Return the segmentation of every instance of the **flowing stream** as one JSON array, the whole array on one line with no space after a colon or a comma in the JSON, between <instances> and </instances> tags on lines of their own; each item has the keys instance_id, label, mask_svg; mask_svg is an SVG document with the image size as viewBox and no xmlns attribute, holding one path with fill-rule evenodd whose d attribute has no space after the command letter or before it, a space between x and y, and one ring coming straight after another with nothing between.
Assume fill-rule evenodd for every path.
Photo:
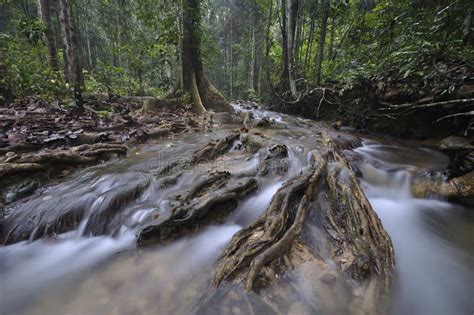
<instances>
[{"instance_id":1,"label":"flowing stream","mask_svg":"<svg viewBox=\"0 0 474 315\"><path fill-rule=\"evenodd\" d=\"M207 285L212 269L212 264L235 233L265 211L272 197L285 180L298 173L306 159L314 122L260 110L252 110L255 117L269 117L283 127L274 132L275 138L290 148L290 170L285 173L276 173L260 181L258 192L240 202L238 207L223 224L207 226L193 236L186 236L160 247L137 251L135 247L135 233L157 212L166 213L171 209L170 197L190 187L199 177L203 169L191 169L179 178L176 185L161 190L151 183L136 199L122 206L120 220L112 222L100 222L104 236L91 236L90 226L95 219L94 214L100 212L112 197L125 194L130 187L146 181L156 181L149 171L185 157L212 139L226 134L226 130L203 134L192 134L136 149L126 159L112 160L104 164L79 171L66 182L45 187L31 197L6 210L8 215L18 215L26 220L32 216L55 216L87 204L87 212L76 230L60 234L0 247L0 314L158 314L171 313L186 314L192 312L193 301ZM473 314L474 210L439 199L416 199L410 194L410 177L428 170L444 170L448 163L447 157L440 152L401 144L394 140L366 140L354 152L361 182L367 196L393 241L396 257L396 282L393 299L393 314ZM237 172L257 167L255 157L244 156L236 149L230 164L223 163L221 167Z\"/></svg>"}]
</instances>

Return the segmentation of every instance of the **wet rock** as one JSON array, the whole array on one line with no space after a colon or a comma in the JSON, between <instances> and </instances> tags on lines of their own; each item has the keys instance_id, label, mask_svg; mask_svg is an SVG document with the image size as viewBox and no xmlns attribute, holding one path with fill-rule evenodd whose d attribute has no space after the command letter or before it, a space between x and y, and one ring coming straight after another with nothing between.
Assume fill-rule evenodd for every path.
<instances>
[{"instance_id":1,"label":"wet rock","mask_svg":"<svg viewBox=\"0 0 474 315\"><path fill-rule=\"evenodd\" d=\"M441 140L439 145L440 149L444 150L461 149L474 149L474 146L473 141L474 140L463 137L451 136L445 138Z\"/></svg>"},{"instance_id":2,"label":"wet rock","mask_svg":"<svg viewBox=\"0 0 474 315\"><path fill-rule=\"evenodd\" d=\"M441 173L425 174L414 177L411 184L411 191L414 197L423 198L434 196L439 196L447 198L474 198L474 173L472 171L461 176L447 180Z\"/></svg>"},{"instance_id":3,"label":"wet rock","mask_svg":"<svg viewBox=\"0 0 474 315\"><path fill-rule=\"evenodd\" d=\"M442 139L439 144L439 148L449 156L450 162L448 168L448 177L452 178L460 176L472 171L473 171L474 167L474 140L466 137L460 137L453 136Z\"/></svg>"},{"instance_id":4,"label":"wet rock","mask_svg":"<svg viewBox=\"0 0 474 315\"><path fill-rule=\"evenodd\" d=\"M297 152L302 153L304 152L304 150L303 146L299 145L298 144L295 148Z\"/></svg>"},{"instance_id":5,"label":"wet rock","mask_svg":"<svg viewBox=\"0 0 474 315\"><path fill-rule=\"evenodd\" d=\"M4 202L7 204L11 203L17 200L25 197L31 194L38 188L39 184L37 181L31 180L27 180L12 188L7 191L4 195Z\"/></svg>"},{"instance_id":6,"label":"wet rock","mask_svg":"<svg viewBox=\"0 0 474 315\"><path fill-rule=\"evenodd\" d=\"M328 272L329 273L324 273L320 278L321 282L325 283L326 284L331 284L335 282L336 278L333 274Z\"/></svg>"}]
</instances>

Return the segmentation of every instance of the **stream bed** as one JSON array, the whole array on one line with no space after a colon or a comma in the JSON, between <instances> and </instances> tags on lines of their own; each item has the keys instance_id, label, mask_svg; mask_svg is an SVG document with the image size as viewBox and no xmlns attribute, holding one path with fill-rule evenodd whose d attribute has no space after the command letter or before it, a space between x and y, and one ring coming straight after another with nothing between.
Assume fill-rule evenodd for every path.
<instances>
[{"instance_id":1,"label":"stream bed","mask_svg":"<svg viewBox=\"0 0 474 315\"><path fill-rule=\"evenodd\" d=\"M212 139L224 135L228 130L223 129L212 133L187 135L133 150L127 158L112 160L107 163L76 172L68 181L42 188L39 192L7 209L6 215L17 215L26 220L33 216L41 216L45 220L86 205L87 211L77 229L57 235L50 235L0 247L0 314L163 314L167 313L184 314L194 313L196 299L208 285L214 263L234 234L253 221L266 210L273 196L285 181L300 172L312 143L312 127L315 122L261 110L252 110L254 118L268 117L282 127L271 135L289 148L289 170L260 179L258 191L243 200L222 224L209 225L196 232L155 248L136 250L136 232L158 212L167 214L172 206L169 198L190 187L207 168L227 170L236 173L258 167L255 156L246 156L237 150L218 165L203 165L187 171L178 179L176 185L158 189L152 170L180 161ZM414 198L410 191L410 176L430 170L444 170L449 161L442 153L424 148L401 144L395 140L363 139L362 145L353 150L362 187L392 240L396 258L396 271L392 302L392 314L472 314L474 310L473 294L474 274L474 210L437 198L423 199ZM130 186L139 186L144 182L152 182L137 197L120 206L121 216L112 222L98 220L96 216L114 196L125 194ZM92 236L90 224L102 225L94 228L103 231L102 236ZM306 284L301 284L301 294L311 294ZM344 300L345 291L336 296ZM299 314L298 310L290 309L289 313Z\"/></svg>"}]
</instances>

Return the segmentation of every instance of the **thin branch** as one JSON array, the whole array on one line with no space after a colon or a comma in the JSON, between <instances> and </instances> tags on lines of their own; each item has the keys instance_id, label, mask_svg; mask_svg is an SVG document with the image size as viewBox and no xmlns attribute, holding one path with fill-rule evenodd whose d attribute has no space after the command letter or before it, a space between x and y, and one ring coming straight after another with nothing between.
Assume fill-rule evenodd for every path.
<instances>
[{"instance_id":1,"label":"thin branch","mask_svg":"<svg viewBox=\"0 0 474 315\"><path fill-rule=\"evenodd\" d=\"M474 98L470 98L468 99L458 99L432 103L427 104L407 103L399 105L395 105L385 102L380 102L381 104L388 105L388 107L382 108L378 110L394 110L405 109L409 108L413 109L428 108L442 106L448 106L458 104L466 104L473 103L474 106Z\"/></svg>"},{"instance_id":2,"label":"thin branch","mask_svg":"<svg viewBox=\"0 0 474 315\"><path fill-rule=\"evenodd\" d=\"M434 122L434 123L439 122L442 120L454 117L465 116L474 116L474 110L472 111L466 112L453 114L444 116L440 118L435 121Z\"/></svg>"}]
</instances>

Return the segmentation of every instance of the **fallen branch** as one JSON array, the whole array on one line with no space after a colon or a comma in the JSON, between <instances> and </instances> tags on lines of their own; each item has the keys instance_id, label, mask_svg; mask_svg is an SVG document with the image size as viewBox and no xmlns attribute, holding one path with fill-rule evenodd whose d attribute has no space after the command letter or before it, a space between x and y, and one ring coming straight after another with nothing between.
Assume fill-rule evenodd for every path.
<instances>
[{"instance_id":1,"label":"fallen branch","mask_svg":"<svg viewBox=\"0 0 474 315\"><path fill-rule=\"evenodd\" d=\"M378 109L381 110L388 110L411 109L415 109L428 108L442 106L449 106L459 104L468 104L473 103L474 106L474 98L470 98L468 99L460 99L444 101L426 104L418 104L417 102L413 103L407 103L398 105L394 105L386 102L379 102L382 104L387 105L387 107Z\"/></svg>"},{"instance_id":2,"label":"fallen branch","mask_svg":"<svg viewBox=\"0 0 474 315\"><path fill-rule=\"evenodd\" d=\"M470 112L458 113L444 116L440 118L433 122L438 122L442 120L455 117L464 116L474 116L474 111L468 111Z\"/></svg>"}]
</instances>

